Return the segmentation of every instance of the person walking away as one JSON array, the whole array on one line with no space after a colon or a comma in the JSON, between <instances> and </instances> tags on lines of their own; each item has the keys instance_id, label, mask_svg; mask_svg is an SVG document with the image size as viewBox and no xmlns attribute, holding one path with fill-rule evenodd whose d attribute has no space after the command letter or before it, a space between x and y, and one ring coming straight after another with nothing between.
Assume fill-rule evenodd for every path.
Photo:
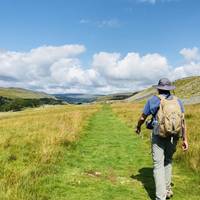
<instances>
[{"instance_id":1,"label":"person walking away","mask_svg":"<svg viewBox=\"0 0 200 200\"><path fill-rule=\"evenodd\" d=\"M156 200L163 200L171 198L173 194L171 187L172 167L172 159L173 155L176 150L176 146L179 138L182 137L182 147L185 152L188 148L188 144L187 140L186 127L184 116L184 107L180 99L173 95L172 95L170 91L175 89L175 86L172 85L169 79L165 78L161 78L156 86L158 94L150 98L147 102L145 106L142 114L138 121L135 132L140 135L142 125L145 121L148 116L152 114L151 126L153 130L152 135L152 148L153 168L153 173L155 182L156 194Z\"/></svg>"}]
</instances>

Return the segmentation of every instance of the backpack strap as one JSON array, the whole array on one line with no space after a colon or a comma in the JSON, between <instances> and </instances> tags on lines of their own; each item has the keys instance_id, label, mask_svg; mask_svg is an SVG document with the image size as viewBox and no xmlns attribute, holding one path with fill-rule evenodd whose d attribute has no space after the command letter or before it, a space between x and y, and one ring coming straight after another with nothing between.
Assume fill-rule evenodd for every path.
<instances>
[{"instance_id":1,"label":"backpack strap","mask_svg":"<svg viewBox=\"0 0 200 200\"><path fill-rule=\"evenodd\" d=\"M166 96L166 98L164 95L158 94L160 95L156 95L160 100L164 100L168 98L170 96Z\"/></svg>"},{"instance_id":2,"label":"backpack strap","mask_svg":"<svg viewBox=\"0 0 200 200\"><path fill-rule=\"evenodd\" d=\"M161 100L167 100L169 99L167 98L171 96L173 98L168 100L171 100L177 100L178 102L178 98L176 96L172 95L166 96L166 97L162 95L155 95Z\"/></svg>"},{"instance_id":3,"label":"backpack strap","mask_svg":"<svg viewBox=\"0 0 200 200\"><path fill-rule=\"evenodd\" d=\"M160 103L161 105L162 101L166 100L168 98L162 95L155 95L160 99Z\"/></svg>"},{"instance_id":4,"label":"backpack strap","mask_svg":"<svg viewBox=\"0 0 200 200\"><path fill-rule=\"evenodd\" d=\"M154 117L152 118L156 118L158 112L160 108L160 107L159 105L155 113L151 115ZM162 99L161 95L156 95L160 100L161 102L161 97Z\"/></svg>"}]
</instances>

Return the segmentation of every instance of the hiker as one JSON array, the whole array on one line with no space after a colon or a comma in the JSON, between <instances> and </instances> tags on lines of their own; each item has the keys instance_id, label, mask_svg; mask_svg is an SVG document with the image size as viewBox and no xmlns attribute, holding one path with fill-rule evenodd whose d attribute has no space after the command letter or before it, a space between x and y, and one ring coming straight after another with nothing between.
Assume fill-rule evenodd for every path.
<instances>
[{"instance_id":1,"label":"hiker","mask_svg":"<svg viewBox=\"0 0 200 200\"><path fill-rule=\"evenodd\" d=\"M182 147L185 152L188 148L188 145L186 132L186 128L184 116L184 107L181 101L176 96L172 95L170 91L176 89L167 78L162 78L156 86L158 94L150 98L147 102L145 106L142 114L137 124L136 129L136 133L140 134L142 125L145 121L148 116L152 114L152 119L150 122L146 122L147 128L152 129L152 149L153 167L154 165L153 173L155 182L156 194L156 200L165 200L171 198L173 194L171 187L172 165L172 159L173 155L176 150L176 146L179 138L182 137Z\"/></svg>"}]
</instances>

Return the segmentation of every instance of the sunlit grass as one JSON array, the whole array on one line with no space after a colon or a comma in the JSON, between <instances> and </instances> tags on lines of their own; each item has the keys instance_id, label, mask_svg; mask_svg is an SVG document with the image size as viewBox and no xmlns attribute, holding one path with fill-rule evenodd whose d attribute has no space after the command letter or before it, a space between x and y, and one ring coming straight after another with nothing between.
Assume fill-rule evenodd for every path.
<instances>
[{"instance_id":1,"label":"sunlit grass","mask_svg":"<svg viewBox=\"0 0 200 200\"><path fill-rule=\"evenodd\" d=\"M181 148L181 143L179 143L175 157L176 162L184 166L187 166L188 169L192 169L194 171L199 172L200 170L200 138L199 140L200 128L199 122L200 116L200 105L187 105L186 108L186 118L189 146L190 146L188 151L184 153ZM140 115L143 109L144 103L144 102L140 103L122 103L112 104L112 108L115 113L124 121L125 121L128 126L134 128ZM149 139L150 133L151 132L144 127L146 126L143 126L142 131L144 138Z\"/></svg>"},{"instance_id":2,"label":"sunlit grass","mask_svg":"<svg viewBox=\"0 0 200 200\"><path fill-rule=\"evenodd\" d=\"M200 171L200 141L199 137L200 133L200 104L196 104L198 105L189 105L185 107L186 109L186 113L185 115L187 127L188 136L189 144L189 150L187 153L183 153L181 150L181 148L177 149L176 158L177 160L185 165L190 168L198 172Z\"/></svg>"},{"instance_id":3,"label":"sunlit grass","mask_svg":"<svg viewBox=\"0 0 200 200\"><path fill-rule=\"evenodd\" d=\"M108 105L102 107L98 105L70 106L53 106L26 110L21 112L13 113L0 114L0 199L7 200L39 200L92 199L142 199L153 199L154 189L149 137L150 132L143 127L144 140L134 135L133 128L134 127L143 108L144 102L135 104L127 103L112 104L112 108L116 115L122 119L122 122L114 115ZM199 180L199 176L186 169L191 168L195 171L199 169L195 158L198 156L194 145L186 155L179 149L176 155L176 162L185 165L181 165L176 164L174 168L174 185L175 199L198 199ZM199 109L199 105L186 108L187 112L186 116L189 126L192 125L194 118L198 117ZM198 137L194 138L191 133L189 138L195 145ZM192 127L195 132L195 136L197 127ZM198 113L193 113L194 109ZM126 124L132 129L128 128Z\"/></svg>"},{"instance_id":4,"label":"sunlit grass","mask_svg":"<svg viewBox=\"0 0 200 200\"><path fill-rule=\"evenodd\" d=\"M28 190L28 193L34 192L34 183L37 178L43 176L47 176L53 169L53 164L57 162L62 156L65 150L80 138L80 132L87 123L88 118L99 109L100 106L96 105L86 105L82 106L55 106L44 108L31 109L16 113L0 114L0 196L4 199L27 199L26 196Z\"/></svg>"}]
</instances>

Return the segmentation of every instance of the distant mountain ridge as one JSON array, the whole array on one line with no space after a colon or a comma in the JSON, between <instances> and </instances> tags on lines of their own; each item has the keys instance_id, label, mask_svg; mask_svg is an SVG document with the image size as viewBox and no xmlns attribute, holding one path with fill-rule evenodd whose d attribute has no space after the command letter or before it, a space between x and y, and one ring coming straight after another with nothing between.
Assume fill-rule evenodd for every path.
<instances>
[{"instance_id":1,"label":"distant mountain ridge","mask_svg":"<svg viewBox=\"0 0 200 200\"><path fill-rule=\"evenodd\" d=\"M56 98L57 99L70 103L74 104L89 103L96 101L97 99L105 95L91 94L89 94L75 93L76 94L72 93L67 93L65 94L54 94L54 95Z\"/></svg>"},{"instance_id":2,"label":"distant mountain ridge","mask_svg":"<svg viewBox=\"0 0 200 200\"><path fill-rule=\"evenodd\" d=\"M43 92L39 92L26 89L18 88L10 87L12 88L6 88L0 87L0 96L7 98L14 99L18 98L27 99L40 99L45 98L58 100L73 104L89 103L94 102L118 101L125 101L132 102L144 100L157 93L157 92L154 86L153 86L146 89L140 91L132 92L117 93L105 95L99 94L91 94L75 93L57 94L53 94L51 95ZM178 97L179 97L187 104L196 103L200 103L200 76L192 76L185 78L176 80L172 83L176 86L175 93Z\"/></svg>"},{"instance_id":3,"label":"distant mountain ridge","mask_svg":"<svg viewBox=\"0 0 200 200\"><path fill-rule=\"evenodd\" d=\"M175 95L182 99L185 104L187 104L200 103L200 76L190 76L192 77L188 77L180 79L179 79L173 82L173 85L177 86L175 87L177 88L173 91ZM153 95L157 94L157 91L154 86L148 88L138 92L138 93L125 100L126 101L131 102L144 100L148 98Z\"/></svg>"}]
</instances>

